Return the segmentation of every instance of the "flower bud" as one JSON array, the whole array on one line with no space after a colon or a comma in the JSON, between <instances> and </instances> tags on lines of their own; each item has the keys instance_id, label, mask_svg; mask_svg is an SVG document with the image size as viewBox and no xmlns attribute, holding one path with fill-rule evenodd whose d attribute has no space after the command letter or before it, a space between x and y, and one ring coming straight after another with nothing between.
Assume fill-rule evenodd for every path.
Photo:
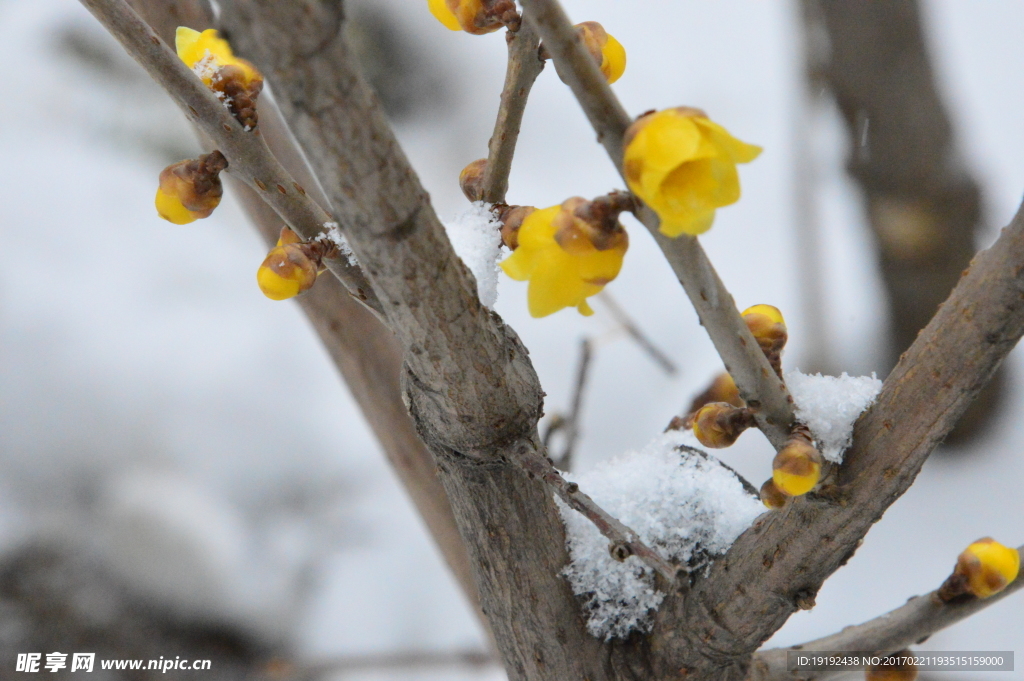
<instances>
[{"instance_id":1,"label":"flower bud","mask_svg":"<svg viewBox=\"0 0 1024 681\"><path fill-rule=\"evenodd\" d=\"M605 31L604 27L596 21L588 21L574 26L577 32L588 51L597 63L603 75L609 84L616 82L622 75L626 67L626 53L621 43Z\"/></svg>"},{"instance_id":2,"label":"flower bud","mask_svg":"<svg viewBox=\"0 0 1024 681\"><path fill-rule=\"evenodd\" d=\"M703 406L693 416L692 427L695 437L705 446L711 448L723 448L731 446L745 430L755 424L752 412L745 408L737 408L725 402L713 402Z\"/></svg>"},{"instance_id":3,"label":"flower bud","mask_svg":"<svg viewBox=\"0 0 1024 681\"><path fill-rule=\"evenodd\" d=\"M911 651L903 650L884 657L894 663L889 665L871 665L865 671L866 681L913 681L917 678L918 672L917 667L913 664Z\"/></svg>"},{"instance_id":4,"label":"flower bud","mask_svg":"<svg viewBox=\"0 0 1024 681\"><path fill-rule=\"evenodd\" d=\"M970 594L980 598L987 598L1000 592L1016 579L1020 566L1020 555L1017 550L1003 545L988 536L973 543L959 556L953 573L940 588L938 594L940 600L947 601L964 594Z\"/></svg>"},{"instance_id":5,"label":"flower bud","mask_svg":"<svg viewBox=\"0 0 1024 681\"><path fill-rule=\"evenodd\" d=\"M773 480L776 486L780 491L789 496L800 496L810 491L816 486L820 479L823 461L821 455L805 436L795 436L777 453L773 461Z\"/></svg>"},{"instance_id":6,"label":"flower bud","mask_svg":"<svg viewBox=\"0 0 1024 681\"><path fill-rule=\"evenodd\" d=\"M518 27L518 14L515 9L515 1L509 0L428 0L429 10L444 26L454 31L462 30L475 35L481 35L495 31L507 24L514 30Z\"/></svg>"},{"instance_id":7,"label":"flower bud","mask_svg":"<svg viewBox=\"0 0 1024 681\"><path fill-rule=\"evenodd\" d=\"M789 497L778 488L773 479L768 479L760 489L760 499L764 505L771 510L777 510L784 507Z\"/></svg>"},{"instance_id":8,"label":"flower bud","mask_svg":"<svg viewBox=\"0 0 1024 681\"><path fill-rule=\"evenodd\" d=\"M788 339L787 329L781 313L778 309L770 305L760 304L746 309L742 314L744 321L775 371L781 378L781 353Z\"/></svg>"},{"instance_id":9,"label":"flower bud","mask_svg":"<svg viewBox=\"0 0 1024 681\"><path fill-rule=\"evenodd\" d=\"M320 271L323 254L323 249L314 244L303 243L293 231L286 227L282 231L276 246L272 248L258 270L257 275L258 284L264 295L273 300L284 300L295 296L311 288L315 282Z\"/></svg>"},{"instance_id":10,"label":"flower bud","mask_svg":"<svg viewBox=\"0 0 1024 681\"><path fill-rule=\"evenodd\" d=\"M220 151L216 150L193 160L186 160L170 165L161 172L155 200L156 210L161 217L175 224L186 224L202 218L208 217L219 204L223 191L218 174L228 166L228 162Z\"/></svg>"},{"instance_id":11,"label":"flower bud","mask_svg":"<svg viewBox=\"0 0 1024 681\"><path fill-rule=\"evenodd\" d=\"M518 248L518 233L525 219L537 209L531 206L511 206L501 211L499 218L502 224L501 231L502 243L513 252Z\"/></svg>"},{"instance_id":12,"label":"flower bud","mask_svg":"<svg viewBox=\"0 0 1024 681\"><path fill-rule=\"evenodd\" d=\"M459 179L460 187L468 200L474 202L483 200L484 182L487 164L487 158L475 160L469 164L460 172Z\"/></svg>"}]
</instances>

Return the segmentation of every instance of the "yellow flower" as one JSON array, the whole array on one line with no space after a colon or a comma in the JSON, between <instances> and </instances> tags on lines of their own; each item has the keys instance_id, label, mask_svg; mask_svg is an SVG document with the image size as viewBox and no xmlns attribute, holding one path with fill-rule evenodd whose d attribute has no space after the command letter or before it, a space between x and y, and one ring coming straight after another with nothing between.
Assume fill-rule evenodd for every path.
<instances>
[{"instance_id":1,"label":"yellow flower","mask_svg":"<svg viewBox=\"0 0 1024 681\"><path fill-rule=\"evenodd\" d=\"M773 461L773 480L777 489L789 496L800 496L812 490L818 483L820 479L822 460L821 456L815 448L808 442L799 438L794 438L778 452Z\"/></svg>"},{"instance_id":2,"label":"yellow flower","mask_svg":"<svg viewBox=\"0 0 1024 681\"><path fill-rule=\"evenodd\" d=\"M760 154L762 148L736 140L721 126L711 121L698 109L680 107L649 114L639 119L630 126L625 135L624 172L629 188L657 213L661 221L660 232L670 237L701 234L710 228L717 208L735 203L741 195L736 164L750 162Z\"/></svg>"},{"instance_id":3,"label":"yellow flower","mask_svg":"<svg viewBox=\"0 0 1024 681\"><path fill-rule=\"evenodd\" d=\"M1020 556L1017 550L1003 545L988 536L971 544L959 557L955 572L966 577L968 591L979 598L987 598L1001 591L1016 579L1020 566Z\"/></svg>"},{"instance_id":4,"label":"yellow flower","mask_svg":"<svg viewBox=\"0 0 1024 681\"><path fill-rule=\"evenodd\" d=\"M282 230L276 246L272 248L257 271L257 282L264 295L273 300L285 300L304 292L313 286L319 273L320 264L319 259L320 253L301 241L300 237L286 226Z\"/></svg>"},{"instance_id":5,"label":"yellow flower","mask_svg":"<svg viewBox=\"0 0 1024 681\"><path fill-rule=\"evenodd\" d=\"M463 30L469 33L477 35L489 33L500 29L503 25L499 17L487 13L482 0L428 0L428 6L431 13L445 26L454 31Z\"/></svg>"},{"instance_id":6,"label":"yellow flower","mask_svg":"<svg viewBox=\"0 0 1024 681\"><path fill-rule=\"evenodd\" d=\"M517 233L518 246L511 256L500 264L502 268L514 280L529 281L528 306L531 316L544 317L566 307L575 307L584 315L594 314L585 299L597 293L618 275L628 244L628 237L614 216L612 225L596 225L579 216L591 203L575 196L561 205L533 211L525 217Z\"/></svg>"},{"instance_id":7,"label":"yellow flower","mask_svg":"<svg viewBox=\"0 0 1024 681\"><path fill-rule=\"evenodd\" d=\"M219 37L216 29L209 29L199 32L181 25L176 32L176 50L179 58L199 75L207 86L211 86L213 80L219 70L230 65L239 68L245 85L249 86L256 82L262 83L262 77L258 70L248 61L235 57L231 48L227 41Z\"/></svg>"},{"instance_id":8,"label":"yellow flower","mask_svg":"<svg viewBox=\"0 0 1024 681\"><path fill-rule=\"evenodd\" d=\"M609 84L616 82L624 73L626 66L626 53L621 43L608 33L599 22L592 21L580 23L575 27L588 50L598 63L602 73Z\"/></svg>"}]
</instances>

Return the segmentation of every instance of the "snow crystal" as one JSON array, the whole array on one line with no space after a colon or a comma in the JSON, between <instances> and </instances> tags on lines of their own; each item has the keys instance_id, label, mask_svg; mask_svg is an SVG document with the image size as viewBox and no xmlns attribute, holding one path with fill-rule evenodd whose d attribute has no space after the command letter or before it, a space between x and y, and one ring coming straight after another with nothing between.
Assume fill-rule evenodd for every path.
<instances>
[{"instance_id":1,"label":"snow crystal","mask_svg":"<svg viewBox=\"0 0 1024 681\"><path fill-rule=\"evenodd\" d=\"M204 80L212 78L216 74L219 69L215 59L208 48L203 58L196 62L192 69L195 74L200 78ZM222 93L218 93L218 96L222 96Z\"/></svg>"},{"instance_id":2,"label":"snow crystal","mask_svg":"<svg viewBox=\"0 0 1024 681\"><path fill-rule=\"evenodd\" d=\"M857 418L874 401L883 384L875 375L854 377L848 376L845 372L839 377L803 374L798 370L785 373L785 380L795 403L795 412L797 419L808 426L819 445L824 458L835 463L841 463L844 451L851 444L853 425Z\"/></svg>"},{"instance_id":3,"label":"snow crystal","mask_svg":"<svg viewBox=\"0 0 1024 681\"><path fill-rule=\"evenodd\" d=\"M325 231L318 236L316 240L328 240L335 244L343 255L346 257L350 265L357 265L358 261L347 240L340 230L338 222L325 222L323 225Z\"/></svg>"},{"instance_id":4,"label":"snow crystal","mask_svg":"<svg viewBox=\"0 0 1024 681\"><path fill-rule=\"evenodd\" d=\"M491 205L483 202L474 202L468 210L457 215L450 221L444 222L447 234L455 252L472 273L477 283L478 295L482 304L492 309L497 299L498 266L497 262L501 249L500 224L491 211Z\"/></svg>"},{"instance_id":5,"label":"snow crystal","mask_svg":"<svg viewBox=\"0 0 1024 681\"><path fill-rule=\"evenodd\" d=\"M596 503L637 533L640 539L670 561L689 564L691 571L706 568L714 557L721 555L764 509L754 490L733 471L701 451L681 444L686 435L674 430L657 437L641 451L627 453L602 464L587 473L570 476ZM646 630L665 595L655 589L653 570L633 555L620 563L609 554L609 542L591 522L556 499L566 527L571 562L563 571L575 593L585 599L590 634L607 640L628 635L633 630Z\"/></svg>"}]
</instances>

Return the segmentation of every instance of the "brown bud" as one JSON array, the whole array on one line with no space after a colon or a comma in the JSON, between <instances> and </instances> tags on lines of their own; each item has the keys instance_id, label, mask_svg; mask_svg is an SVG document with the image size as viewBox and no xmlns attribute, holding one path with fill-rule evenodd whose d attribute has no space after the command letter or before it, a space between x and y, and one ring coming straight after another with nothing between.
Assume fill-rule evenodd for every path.
<instances>
[{"instance_id":1,"label":"brown bud","mask_svg":"<svg viewBox=\"0 0 1024 681\"><path fill-rule=\"evenodd\" d=\"M263 87L263 79L258 74L254 77L248 76L242 68L236 65L230 64L221 67L211 76L210 88L219 95L233 115L248 131L255 128L258 122L256 100Z\"/></svg>"},{"instance_id":2,"label":"brown bud","mask_svg":"<svg viewBox=\"0 0 1024 681\"><path fill-rule=\"evenodd\" d=\"M534 212L537 208L530 206L505 206L499 213L499 219L502 223L501 232L502 241L506 247L513 251L518 248L518 232L527 216Z\"/></svg>"},{"instance_id":3,"label":"brown bud","mask_svg":"<svg viewBox=\"0 0 1024 681\"><path fill-rule=\"evenodd\" d=\"M191 213L193 218L207 218L219 204L223 191L219 175L228 165L227 160L219 150L215 150L208 154L202 155L196 159L186 160L170 165L162 171L159 177L160 190L167 195L173 196Z\"/></svg>"},{"instance_id":4,"label":"brown bud","mask_svg":"<svg viewBox=\"0 0 1024 681\"><path fill-rule=\"evenodd\" d=\"M882 656L891 664L875 665L869 666L865 671L865 681L913 681L917 678L918 672L917 667L913 663L913 654L908 649Z\"/></svg>"},{"instance_id":5,"label":"brown bud","mask_svg":"<svg viewBox=\"0 0 1024 681\"><path fill-rule=\"evenodd\" d=\"M777 510L784 507L789 497L782 492L775 484L774 479L770 478L764 483L760 489L760 499L766 507L773 510Z\"/></svg>"},{"instance_id":6,"label":"brown bud","mask_svg":"<svg viewBox=\"0 0 1024 681\"><path fill-rule=\"evenodd\" d=\"M487 165L487 159L483 158L470 163L460 172L459 179L460 187L468 200L474 202L483 200L484 182Z\"/></svg>"},{"instance_id":7,"label":"brown bud","mask_svg":"<svg viewBox=\"0 0 1024 681\"><path fill-rule=\"evenodd\" d=\"M737 408L725 402L714 402L703 406L694 415L692 425L694 434L703 445L712 448L724 448L732 445L743 431L755 424L753 413L747 408Z\"/></svg>"}]
</instances>

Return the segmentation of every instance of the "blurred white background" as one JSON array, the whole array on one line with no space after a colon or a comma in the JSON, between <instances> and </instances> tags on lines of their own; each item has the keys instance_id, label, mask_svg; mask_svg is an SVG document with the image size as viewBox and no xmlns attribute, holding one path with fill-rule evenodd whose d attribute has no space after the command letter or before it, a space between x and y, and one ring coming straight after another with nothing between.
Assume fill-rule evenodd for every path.
<instances>
[{"instance_id":1,"label":"blurred white background","mask_svg":"<svg viewBox=\"0 0 1024 681\"><path fill-rule=\"evenodd\" d=\"M159 170L198 151L182 116L74 0L0 0L0 235L4 248L0 278L0 554L42 535L88 552L125 578L141 596L192 617L229 623L293 646L301 660L404 649L480 649L484 638L330 363L295 304L264 299L253 276L266 251L230 198L207 220L180 227L158 220L152 202ZM791 340L783 362L792 369L806 356L796 278L802 251L794 229L794 140L802 133L813 149L824 252L825 321L837 370L868 374L882 359L884 306L858 198L844 173L845 135L830 107L800 126L801 35L795 3L741 0L565 0L574 21L599 20L628 49L628 71L614 87L630 113L684 104L701 107L738 137L766 149L757 161L741 168L742 201L722 211L703 243L740 306L773 303L787 315ZM631 247L622 274L608 289L682 370L670 378L619 331L598 300L592 319L568 310L538 321L526 314L525 285L502 280L497 309L524 339L543 382L549 413L568 408L579 340L588 335L598 342L585 404L578 469L648 442L722 367L685 297L645 230L630 220ZM1012 546L1024 543L1022 357L1013 353L1010 397L1000 420L968 449L938 451L914 486L872 531L850 564L825 583L813 611L795 615L770 643L793 644L875 616L939 585L966 544L988 534ZM479 37L450 32L432 18L421 0L364 0L362 7L397 32L407 59L394 116L399 136L443 220L466 208L456 178L464 164L485 155L504 73L505 45L500 33ZM929 45L962 148L983 188L990 241L1016 210L1024 187L1024 117L1024 4L1013 0L923 2ZM622 185L571 94L548 67L533 90L510 183L509 202L548 207L574 195L592 197ZM1024 650L1024 608L1019 595L929 639L921 650ZM720 456L758 485L770 475L771 447L755 432ZM494 671L351 675L345 678L503 678ZM988 676L1024 679L1021 671Z\"/></svg>"}]
</instances>

